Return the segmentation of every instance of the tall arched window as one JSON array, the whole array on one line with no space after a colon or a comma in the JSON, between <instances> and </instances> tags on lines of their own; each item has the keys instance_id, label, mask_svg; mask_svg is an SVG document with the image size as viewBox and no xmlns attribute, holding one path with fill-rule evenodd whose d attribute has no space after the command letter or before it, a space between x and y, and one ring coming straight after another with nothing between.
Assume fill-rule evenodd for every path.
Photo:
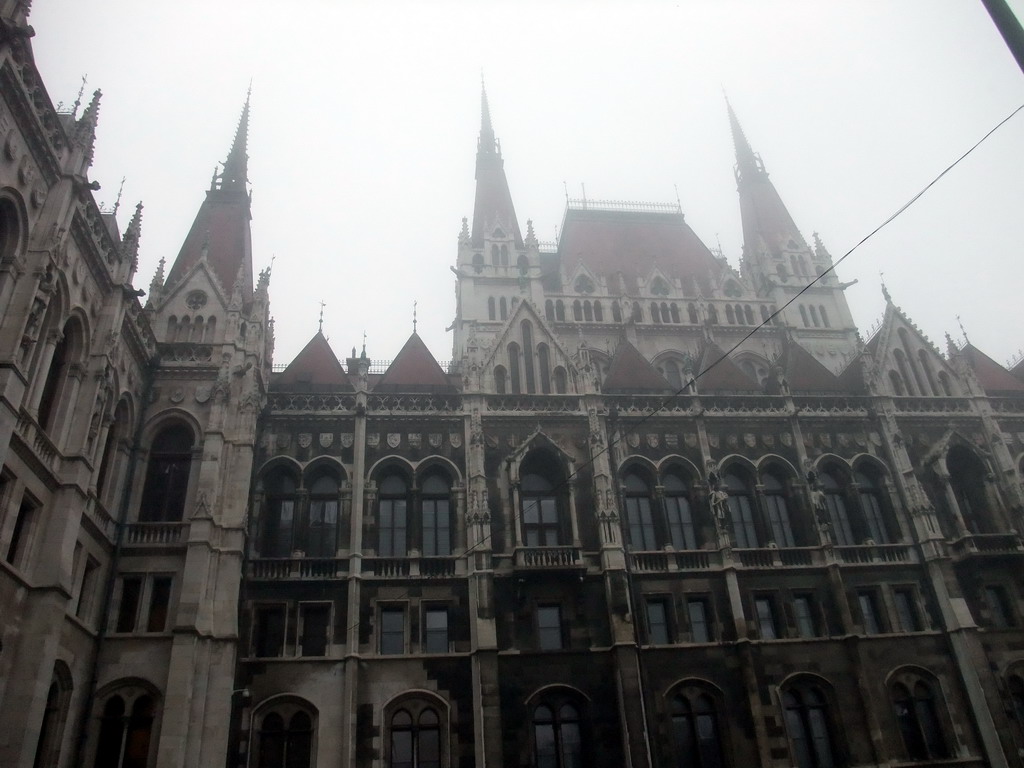
<instances>
[{"instance_id":1,"label":"tall arched window","mask_svg":"<svg viewBox=\"0 0 1024 768\"><path fill-rule=\"evenodd\" d=\"M896 370L890 370L889 373L890 384L894 394L897 396L902 396L905 394L905 390L902 378Z\"/></svg>"},{"instance_id":2,"label":"tall arched window","mask_svg":"<svg viewBox=\"0 0 1024 768\"><path fill-rule=\"evenodd\" d=\"M499 301L500 317L502 321L506 320L508 315L508 303L506 297L502 296Z\"/></svg>"},{"instance_id":3,"label":"tall arched window","mask_svg":"<svg viewBox=\"0 0 1024 768\"><path fill-rule=\"evenodd\" d=\"M867 536L876 543L885 544L891 541L882 506L882 487L881 480L876 472L861 471L856 473L854 478L858 486L858 494Z\"/></svg>"},{"instance_id":4,"label":"tall arched window","mask_svg":"<svg viewBox=\"0 0 1024 768\"><path fill-rule=\"evenodd\" d=\"M893 351L893 356L897 364L900 380L907 393L912 396L917 394L917 391L914 389L908 368L906 358L902 350L897 349Z\"/></svg>"},{"instance_id":5,"label":"tall arched window","mask_svg":"<svg viewBox=\"0 0 1024 768\"><path fill-rule=\"evenodd\" d=\"M567 394L568 378L566 369L561 366L556 366L553 372L554 376L555 392L558 394Z\"/></svg>"},{"instance_id":6,"label":"tall arched window","mask_svg":"<svg viewBox=\"0 0 1024 768\"><path fill-rule=\"evenodd\" d=\"M678 305L673 302L670 306L670 315L672 323L679 324L681 320L679 309Z\"/></svg>"},{"instance_id":7,"label":"tall arched window","mask_svg":"<svg viewBox=\"0 0 1024 768\"><path fill-rule=\"evenodd\" d=\"M395 472L385 476L380 483L378 509L378 543L377 554L386 557L403 557L407 555L407 538L408 520L407 509L409 488L404 478Z\"/></svg>"},{"instance_id":8,"label":"tall arched window","mask_svg":"<svg viewBox=\"0 0 1024 768\"><path fill-rule=\"evenodd\" d=\"M584 300L583 304L583 308L584 320L588 322L593 321L594 317L593 313L593 309L590 300Z\"/></svg>"},{"instance_id":9,"label":"tall arched window","mask_svg":"<svg viewBox=\"0 0 1024 768\"><path fill-rule=\"evenodd\" d=\"M1020 727L1024 729L1024 678L1018 673L1013 673L1007 679L1007 689L1010 697L1013 715Z\"/></svg>"},{"instance_id":10,"label":"tall arched window","mask_svg":"<svg viewBox=\"0 0 1024 768\"><path fill-rule=\"evenodd\" d=\"M452 534L450 500L450 485L444 477L436 473L427 476L422 484L421 499L422 555L427 556L449 556L452 551Z\"/></svg>"},{"instance_id":11,"label":"tall arched window","mask_svg":"<svg viewBox=\"0 0 1024 768\"><path fill-rule=\"evenodd\" d=\"M492 296L488 298L488 319L492 321L496 320L496 311L495 298Z\"/></svg>"},{"instance_id":12,"label":"tall arched window","mask_svg":"<svg viewBox=\"0 0 1024 768\"><path fill-rule=\"evenodd\" d=\"M180 423L173 423L161 429L152 442L139 515L139 522L169 522L182 520L185 506L192 460L193 434L190 428Z\"/></svg>"},{"instance_id":13,"label":"tall arched window","mask_svg":"<svg viewBox=\"0 0 1024 768\"><path fill-rule=\"evenodd\" d=\"M809 311L812 323L815 328L820 327L820 324L816 307L813 305L809 305Z\"/></svg>"},{"instance_id":14,"label":"tall arched window","mask_svg":"<svg viewBox=\"0 0 1024 768\"><path fill-rule=\"evenodd\" d=\"M72 318L64 326L60 340L55 347L38 406L38 424L52 436L57 432L58 413L73 408L74 404L67 402L73 392L69 378L72 373L72 366L76 364L81 356L84 343L84 331L77 319ZM66 417L61 417L62 423Z\"/></svg>"},{"instance_id":15,"label":"tall arched window","mask_svg":"<svg viewBox=\"0 0 1024 768\"><path fill-rule=\"evenodd\" d=\"M95 768L146 768L149 756L152 726L155 714L155 704L152 697L144 694L136 697L126 718L126 701L119 695L114 695L107 700L102 713Z\"/></svg>"},{"instance_id":16,"label":"tall arched window","mask_svg":"<svg viewBox=\"0 0 1024 768\"><path fill-rule=\"evenodd\" d=\"M939 371L938 376L939 382L944 396L949 397L953 396L953 390L949 375L944 371Z\"/></svg>"},{"instance_id":17,"label":"tall arched window","mask_svg":"<svg viewBox=\"0 0 1024 768\"><path fill-rule=\"evenodd\" d=\"M943 734L932 686L919 678L917 681L898 682L893 685L891 691L895 714L908 757L913 760L923 760L944 759L950 756Z\"/></svg>"},{"instance_id":18,"label":"tall arched window","mask_svg":"<svg viewBox=\"0 0 1024 768\"><path fill-rule=\"evenodd\" d=\"M541 390L542 394L550 394L552 390L551 385L550 355L548 344L544 343L537 344L537 358Z\"/></svg>"},{"instance_id":19,"label":"tall arched window","mask_svg":"<svg viewBox=\"0 0 1024 768\"><path fill-rule=\"evenodd\" d=\"M671 544L675 549L684 550L697 549L701 543L689 498L687 485L681 477L673 472L665 475L663 479L665 515Z\"/></svg>"},{"instance_id":20,"label":"tall arched window","mask_svg":"<svg viewBox=\"0 0 1024 768\"><path fill-rule=\"evenodd\" d=\"M523 361L524 375L526 386L526 391L531 394L536 393L536 381L533 355L532 324L527 320L521 321L521 330L523 342Z\"/></svg>"},{"instance_id":21,"label":"tall arched window","mask_svg":"<svg viewBox=\"0 0 1024 768\"><path fill-rule=\"evenodd\" d=\"M820 474L820 481L824 490L826 507L828 512L833 541L837 546L849 546L856 543L846 503L843 487L830 470Z\"/></svg>"},{"instance_id":22,"label":"tall arched window","mask_svg":"<svg viewBox=\"0 0 1024 768\"><path fill-rule=\"evenodd\" d=\"M305 552L309 557L334 557L337 549L337 538L339 511L339 487L337 479L328 472L323 472L312 481L309 490L309 499L308 522Z\"/></svg>"},{"instance_id":23,"label":"tall arched window","mask_svg":"<svg viewBox=\"0 0 1024 768\"><path fill-rule=\"evenodd\" d=\"M293 711L294 707L284 707L279 710L270 712L262 716L258 733L257 768L309 768L311 763L313 728L313 720L307 712L301 709Z\"/></svg>"},{"instance_id":24,"label":"tall arched window","mask_svg":"<svg viewBox=\"0 0 1024 768\"><path fill-rule=\"evenodd\" d=\"M43 718L40 728L33 768L55 768L59 761L61 744L69 706L72 687L71 673L61 660L55 666L51 684L48 691Z\"/></svg>"},{"instance_id":25,"label":"tall arched window","mask_svg":"<svg viewBox=\"0 0 1024 768\"><path fill-rule=\"evenodd\" d=\"M793 748L793 757L797 768L833 768L839 764L834 746L829 719L827 702L823 691L817 686L806 684L791 686L783 692L782 697L787 732Z\"/></svg>"},{"instance_id":26,"label":"tall arched window","mask_svg":"<svg viewBox=\"0 0 1024 768\"><path fill-rule=\"evenodd\" d=\"M129 449L127 444L130 439L132 429L129 405L127 399L121 399L115 409L113 422L109 426L97 474L97 497L100 502L109 504L112 500L112 485L116 485L120 467L124 465L118 458L123 458ZM118 456L119 450L123 452L121 457Z\"/></svg>"},{"instance_id":27,"label":"tall arched window","mask_svg":"<svg viewBox=\"0 0 1024 768\"><path fill-rule=\"evenodd\" d=\"M578 322L583 320L582 304L578 299L573 301L573 316L574 320Z\"/></svg>"},{"instance_id":28,"label":"tall arched window","mask_svg":"<svg viewBox=\"0 0 1024 768\"><path fill-rule=\"evenodd\" d=\"M637 472L630 472L625 477L624 488L627 524L629 532L630 543L633 549L643 551L652 551L658 548L653 516L651 491L647 483Z\"/></svg>"},{"instance_id":29,"label":"tall arched window","mask_svg":"<svg viewBox=\"0 0 1024 768\"><path fill-rule=\"evenodd\" d=\"M548 298L545 303L545 318L549 321L554 321L555 317L554 308L554 302Z\"/></svg>"},{"instance_id":30,"label":"tall arched window","mask_svg":"<svg viewBox=\"0 0 1024 768\"><path fill-rule=\"evenodd\" d=\"M556 300L555 307L555 312L557 321L564 322L565 320L565 310L563 301L560 299Z\"/></svg>"},{"instance_id":31,"label":"tall arched window","mask_svg":"<svg viewBox=\"0 0 1024 768\"><path fill-rule=\"evenodd\" d=\"M726 316L728 324L735 324L736 320L734 311L732 305L728 304L726 306Z\"/></svg>"},{"instance_id":32,"label":"tall arched window","mask_svg":"<svg viewBox=\"0 0 1024 768\"><path fill-rule=\"evenodd\" d=\"M978 534L990 532L990 512L985 485L986 470L984 464L971 450L960 445L955 445L950 448L946 458L946 463L949 474L949 482L955 496L965 525L970 533Z\"/></svg>"},{"instance_id":33,"label":"tall arched window","mask_svg":"<svg viewBox=\"0 0 1024 768\"><path fill-rule=\"evenodd\" d=\"M535 707L533 718L533 729L535 760L535 768L583 768L583 751L579 710L572 703L565 703L555 706L550 706L546 703Z\"/></svg>"},{"instance_id":34,"label":"tall arched window","mask_svg":"<svg viewBox=\"0 0 1024 768\"><path fill-rule=\"evenodd\" d=\"M612 311L612 316L613 322L618 323L622 323L622 311L620 305L618 301L613 301L611 305Z\"/></svg>"},{"instance_id":35,"label":"tall arched window","mask_svg":"<svg viewBox=\"0 0 1024 768\"><path fill-rule=\"evenodd\" d=\"M722 481L728 494L727 504L733 529L735 544L738 548L755 548L761 546L754 518L753 505L748 481L740 475L740 471L734 468L722 475Z\"/></svg>"},{"instance_id":36,"label":"tall arched window","mask_svg":"<svg viewBox=\"0 0 1024 768\"><path fill-rule=\"evenodd\" d=\"M708 319L710 323L715 325L719 324L718 312L715 306L709 304L707 307Z\"/></svg>"},{"instance_id":37,"label":"tall arched window","mask_svg":"<svg viewBox=\"0 0 1024 768\"><path fill-rule=\"evenodd\" d=\"M673 697L670 706L675 763L680 768L721 768L725 763L721 742L719 725L713 700L708 694L692 689L685 689Z\"/></svg>"},{"instance_id":38,"label":"tall arched window","mask_svg":"<svg viewBox=\"0 0 1024 768\"><path fill-rule=\"evenodd\" d=\"M594 317L595 321L599 322L603 322L603 309L602 304L599 300L595 300L593 306Z\"/></svg>"},{"instance_id":39,"label":"tall arched window","mask_svg":"<svg viewBox=\"0 0 1024 768\"><path fill-rule=\"evenodd\" d=\"M522 464L520 485L522 500L523 539L525 546L532 547L555 546L563 544L566 538L563 517L563 500L559 493L563 478L556 458L547 453L534 452Z\"/></svg>"},{"instance_id":40,"label":"tall arched window","mask_svg":"<svg viewBox=\"0 0 1024 768\"><path fill-rule=\"evenodd\" d=\"M492 265L496 267L500 266L500 253L498 245L492 243L491 250L491 257Z\"/></svg>"},{"instance_id":41,"label":"tall arched window","mask_svg":"<svg viewBox=\"0 0 1024 768\"><path fill-rule=\"evenodd\" d=\"M518 343L512 342L507 345L507 351L509 366L509 375L511 394L521 394L522 390L520 374L520 349Z\"/></svg>"},{"instance_id":42,"label":"tall arched window","mask_svg":"<svg viewBox=\"0 0 1024 768\"><path fill-rule=\"evenodd\" d=\"M695 305L691 303L687 307L688 319L691 324L697 324L699 320L698 314Z\"/></svg>"},{"instance_id":43,"label":"tall arched window","mask_svg":"<svg viewBox=\"0 0 1024 768\"><path fill-rule=\"evenodd\" d=\"M392 715L391 719L390 768L441 768L441 736L440 721L436 711L430 707L423 707L417 714L404 707Z\"/></svg>"},{"instance_id":44,"label":"tall arched window","mask_svg":"<svg viewBox=\"0 0 1024 768\"><path fill-rule=\"evenodd\" d=\"M634 302L632 308L632 318L634 322L643 322L643 314L641 306L638 302Z\"/></svg>"},{"instance_id":45,"label":"tall arched window","mask_svg":"<svg viewBox=\"0 0 1024 768\"><path fill-rule=\"evenodd\" d=\"M259 551L261 556L283 558L290 557L296 543L293 538L297 501L297 482L293 475L284 468L278 468L267 475L264 481L265 507L262 516Z\"/></svg>"},{"instance_id":46,"label":"tall arched window","mask_svg":"<svg viewBox=\"0 0 1024 768\"><path fill-rule=\"evenodd\" d=\"M506 394L507 389L506 382L506 369L502 366L496 366L494 369L495 391L498 394Z\"/></svg>"},{"instance_id":47,"label":"tall arched window","mask_svg":"<svg viewBox=\"0 0 1024 768\"><path fill-rule=\"evenodd\" d=\"M824 305L819 305L819 311L822 323L826 328L830 328L830 324L828 316Z\"/></svg>"},{"instance_id":48,"label":"tall arched window","mask_svg":"<svg viewBox=\"0 0 1024 768\"><path fill-rule=\"evenodd\" d=\"M809 327L810 323L809 322L808 315L806 309L804 305L799 305L799 310L804 327Z\"/></svg>"},{"instance_id":49,"label":"tall arched window","mask_svg":"<svg viewBox=\"0 0 1024 768\"><path fill-rule=\"evenodd\" d=\"M782 480L773 472L768 472L761 477L764 491L764 500L768 526L773 540L779 547L792 547L796 546L789 513L786 488Z\"/></svg>"},{"instance_id":50,"label":"tall arched window","mask_svg":"<svg viewBox=\"0 0 1024 768\"><path fill-rule=\"evenodd\" d=\"M749 305L744 305L744 314L746 321L746 325L754 325L754 317L752 307Z\"/></svg>"}]
</instances>

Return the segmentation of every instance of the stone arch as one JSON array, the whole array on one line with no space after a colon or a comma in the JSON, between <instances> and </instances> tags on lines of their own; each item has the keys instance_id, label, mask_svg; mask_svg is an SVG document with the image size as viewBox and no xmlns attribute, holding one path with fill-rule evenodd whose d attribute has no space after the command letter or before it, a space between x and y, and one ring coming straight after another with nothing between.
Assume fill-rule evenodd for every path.
<instances>
[{"instance_id":1,"label":"stone arch","mask_svg":"<svg viewBox=\"0 0 1024 768\"><path fill-rule=\"evenodd\" d=\"M377 460L366 472L366 477L376 482L381 475L393 470L395 470L402 474L411 485L416 473L416 467L404 457L394 454L390 454Z\"/></svg>"},{"instance_id":2,"label":"stone arch","mask_svg":"<svg viewBox=\"0 0 1024 768\"><path fill-rule=\"evenodd\" d=\"M345 482L348 478L348 473L343 463L337 457L331 456L318 456L310 461L302 467L302 486L308 486L306 480L323 471L327 471L338 477L339 484Z\"/></svg>"},{"instance_id":3,"label":"stone arch","mask_svg":"<svg viewBox=\"0 0 1024 768\"><path fill-rule=\"evenodd\" d=\"M689 459L679 454L669 454L658 460L657 465L659 476L674 469L680 469L691 478L694 483L702 482L703 478L702 474L698 467Z\"/></svg>"},{"instance_id":4,"label":"stone arch","mask_svg":"<svg viewBox=\"0 0 1024 768\"><path fill-rule=\"evenodd\" d=\"M791 477L789 478L799 482L801 478L801 474L789 460L775 453L769 453L761 456L756 463L757 469L759 474L764 472L768 468L773 465L779 466Z\"/></svg>"},{"instance_id":5,"label":"stone arch","mask_svg":"<svg viewBox=\"0 0 1024 768\"><path fill-rule=\"evenodd\" d=\"M277 455L269 459L259 466L255 473L256 481L255 479L256 490L260 493L263 489L263 479L269 474L279 469L284 469L294 475L297 483L300 481L304 473L304 469L302 465L292 457L285 455Z\"/></svg>"},{"instance_id":6,"label":"stone arch","mask_svg":"<svg viewBox=\"0 0 1024 768\"><path fill-rule=\"evenodd\" d=\"M421 479L426 475L436 471L440 468L448 477L452 486L461 485L463 482L462 474L456 464L446 457L436 454L431 454L418 461L413 464L416 482L418 486Z\"/></svg>"},{"instance_id":7,"label":"stone arch","mask_svg":"<svg viewBox=\"0 0 1024 768\"><path fill-rule=\"evenodd\" d=\"M637 454L630 454L623 459L618 468L617 475L622 477L634 467L640 467L642 471L648 474L653 481L658 476L658 467L656 463L647 457Z\"/></svg>"},{"instance_id":8,"label":"stone arch","mask_svg":"<svg viewBox=\"0 0 1024 768\"><path fill-rule=\"evenodd\" d=\"M553 693L566 693L588 703L592 703L592 698L585 693L578 687L564 683L549 683L534 690L525 700L528 707L544 696Z\"/></svg>"}]
</instances>

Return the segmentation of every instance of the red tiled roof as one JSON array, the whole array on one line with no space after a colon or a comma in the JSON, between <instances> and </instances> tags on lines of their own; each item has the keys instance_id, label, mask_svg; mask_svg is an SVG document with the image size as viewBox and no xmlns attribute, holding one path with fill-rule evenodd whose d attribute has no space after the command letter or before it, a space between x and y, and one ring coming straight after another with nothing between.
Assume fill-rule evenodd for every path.
<instances>
[{"instance_id":1,"label":"red tiled roof","mask_svg":"<svg viewBox=\"0 0 1024 768\"><path fill-rule=\"evenodd\" d=\"M961 351L986 393L991 394L998 392L1015 392L1024 391L1024 383L998 363L975 347L968 343Z\"/></svg>"},{"instance_id":2,"label":"red tiled roof","mask_svg":"<svg viewBox=\"0 0 1024 768\"><path fill-rule=\"evenodd\" d=\"M763 387L752 379L713 342L708 342L701 355L697 373L704 372L710 365L715 365L697 378L697 392L729 391L742 392L761 392ZM720 358L725 358L716 363Z\"/></svg>"},{"instance_id":3,"label":"red tiled roof","mask_svg":"<svg viewBox=\"0 0 1024 768\"><path fill-rule=\"evenodd\" d=\"M559 245L564 270L570 274L580 262L597 274L606 276L621 272L626 279L625 292L635 292L637 279L646 279L655 266L670 278L690 277L701 282L712 280L722 268L710 251L686 223L682 214L649 213L568 209L565 214Z\"/></svg>"},{"instance_id":4,"label":"red tiled roof","mask_svg":"<svg viewBox=\"0 0 1024 768\"><path fill-rule=\"evenodd\" d=\"M854 358L838 376L838 380L843 391L854 393L863 393L867 390L863 374L863 369L861 355Z\"/></svg>"},{"instance_id":5,"label":"red tiled roof","mask_svg":"<svg viewBox=\"0 0 1024 768\"><path fill-rule=\"evenodd\" d=\"M207 262L229 298L241 268L243 300L248 302L251 297L253 284L251 252L250 211L248 194L243 190L217 189L208 191L180 251L168 274L167 285L171 287L182 279L201 258L205 248Z\"/></svg>"},{"instance_id":6,"label":"red tiled roof","mask_svg":"<svg viewBox=\"0 0 1024 768\"><path fill-rule=\"evenodd\" d=\"M352 388L344 369L323 334L319 330L285 369L272 377L270 388L287 391L299 388L310 391L336 391L340 389L351 390Z\"/></svg>"},{"instance_id":7,"label":"red tiled roof","mask_svg":"<svg viewBox=\"0 0 1024 768\"><path fill-rule=\"evenodd\" d=\"M403 392L446 391L453 388L447 376L420 337L414 332L400 351L374 388L374 391L399 391Z\"/></svg>"},{"instance_id":8,"label":"red tiled roof","mask_svg":"<svg viewBox=\"0 0 1024 768\"><path fill-rule=\"evenodd\" d=\"M809 352L795 341L790 340L786 345L780 362L792 392L833 392L846 391L843 382L833 374Z\"/></svg>"},{"instance_id":9,"label":"red tiled roof","mask_svg":"<svg viewBox=\"0 0 1024 768\"><path fill-rule=\"evenodd\" d=\"M603 386L605 392L633 392L638 391L671 392L675 389L628 340L623 339L619 343L612 357Z\"/></svg>"},{"instance_id":10,"label":"red tiled roof","mask_svg":"<svg viewBox=\"0 0 1024 768\"><path fill-rule=\"evenodd\" d=\"M1010 373L1023 381L1024 381L1024 358L1022 358L1017 364L1010 369Z\"/></svg>"}]
</instances>

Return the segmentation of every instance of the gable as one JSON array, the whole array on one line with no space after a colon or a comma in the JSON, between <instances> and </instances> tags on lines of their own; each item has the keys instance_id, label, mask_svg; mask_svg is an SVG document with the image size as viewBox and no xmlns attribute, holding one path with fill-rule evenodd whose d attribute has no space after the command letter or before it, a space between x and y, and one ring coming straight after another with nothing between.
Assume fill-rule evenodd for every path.
<instances>
[{"instance_id":1,"label":"gable","mask_svg":"<svg viewBox=\"0 0 1024 768\"><path fill-rule=\"evenodd\" d=\"M443 392L455 390L450 380L417 333L413 332L399 353L374 387L374 391L387 392Z\"/></svg>"},{"instance_id":2,"label":"gable","mask_svg":"<svg viewBox=\"0 0 1024 768\"><path fill-rule=\"evenodd\" d=\"M534 305L528 299L517 302L501 331L495 338L480 369L485 381L498 388L494 381L496 373L507 376L510 383L509 392L517 392L513 384L518 373L522 393L553 393L558 390L553 384L557 368L564 372L566 382L576 378L578 370L573 358L563 346L556 335ZM517 359L513 362L511 355L513 350L518 352ZM531 351L528 361L524 353L528 347ZM547 367L544 366L543 355L547 356ZM500 367L504 372L496 371Z\"/></svg>"},{"instance_id":3,"label":"gable","mask_svg":"<svg viewBox=\"0 0 1024 768\"><path fill-rule=\"evenodd\" d=\"M602 389L608 393L648 392L669 393L676 390L627 339L621 339L611 359Z\"/></svg>"},{"instance_id":4,"label":"gable","mask_svg":"<svg viewBox=\"0 0 1024 768\"><path fill-rule=\"evenodd\" d=\"M986 394L995 394L1009 392L1015 393L1024 391L1024 383L998 363L980 350L969 343L960 351L967 361Z\"/></svg>"},{"instance_id":5,"label":"gable","mask_svg":"<svg viewBox=\"0 0 1024 768\"><path fill-rule=\"evenodd\" d=\"M322 332L318 331L314 336L281 373L272 376L269 389L281 391L299 391L324 392L353 390L342 365Z\"/></svg>"}]
</instances>

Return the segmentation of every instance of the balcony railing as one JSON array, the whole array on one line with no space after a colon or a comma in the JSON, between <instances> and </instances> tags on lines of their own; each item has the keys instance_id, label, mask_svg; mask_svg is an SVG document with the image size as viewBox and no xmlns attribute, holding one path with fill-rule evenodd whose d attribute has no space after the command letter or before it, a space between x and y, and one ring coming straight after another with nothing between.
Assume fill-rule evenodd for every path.
<instances>
[{"instance_id":1,"label":"balcony railing","mask_svg":"<svg viewBox=\"0 0 1024 768\"><path fill-rule=\"evenodd\" d=\"M343 578L348 572L348 560L344 558L257 558L249 562L249 577L255 580L314 580Z\"/></svg>"},{"instance_id":2,"label":"balcony railing","mask_svg":"<svg viewBox=\"0 0 1024 768\"><path fill-rule=\"evenodd\" d=\"M412 556L408 557L367 557L362 559L362 572L377 578L444 578L460 575L464 571L459 566L461 559L457 557L444 556L440 557L431 557Z\"/></svg>"},{"instance_id":3,"label":"balcony railing","mask_svg":"<svg viewBox=\"0 0 1024 768\"><path fill-rule=\"evenodd\" d=\"M958 558L986 555L1006 555L1024 552L1024 544L1020 535L1013 533L1001 533L999 534L975 534L967 535L951 543L951 549L954 556Z\"/></svg>"},{"instance_id":4,"label":"balcony railing","mask_svg":"<svg viewBox=\"0 0 1024 768\"><path fill-rule=\"evenodd\" d=\"M517 568L534 569L568 569L585 568L579 547L567 546L556 546L554 547L523 547L515 549L515 564Z\"/></svg>"},{"instance_id":5,"label":"balcony railing","mask_svg":"<svg viewBox=\"0 0 1024 768\"><path fill-rule=\"evenodd\" d=\"M912 547L904 544L864 544L852 546L840 546L834 547L835 556L841 563L849 565L875 565L887 563L898 564L916 562L917 558Z\"/></svg>"},{"instance_id":6,"label":"balcony railing","mask_svg":"<svg viewBox=\"0 0 1024 768\"><path fill-rule=\"evenodd\" d=\"M183 546L187 543L189 523L185 522L138 522L127 525L124 542L125 546L151 547L163 547L161 548Z\"/></svg>"},{"instance_id":7,"label":"balcony railing","mask_svg":"<svg viewBox=\"0 0 1024 768\"><path fill-rule=\"evenodd\" d=\"M675 551L668 550L662 551L630 552L631 566L635 572L652 572L706 570L715 565L720 565L721 560L719 552L704 550L689 550Z\"/></svg>"}]
</instances>

